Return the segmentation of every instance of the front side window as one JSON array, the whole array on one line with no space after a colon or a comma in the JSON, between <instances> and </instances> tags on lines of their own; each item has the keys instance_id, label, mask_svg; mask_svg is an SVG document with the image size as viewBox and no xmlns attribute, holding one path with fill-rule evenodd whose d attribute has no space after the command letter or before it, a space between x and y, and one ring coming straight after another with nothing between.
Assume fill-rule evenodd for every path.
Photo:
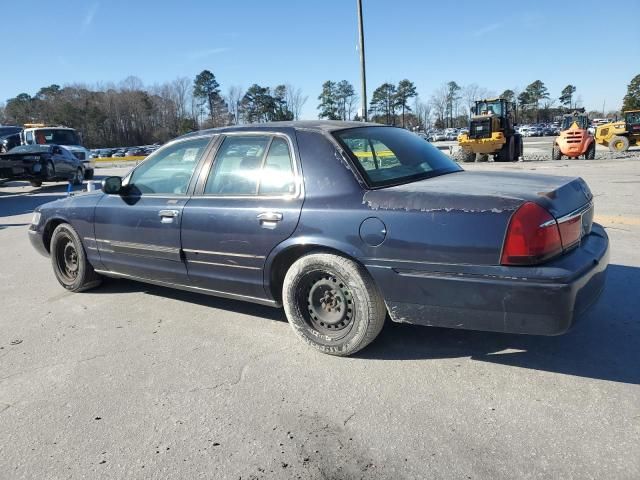
<instances>
[{"instance_id":1,"label":"front side window","mask_svg":"<svg viewBox=\"0 0 640 480\"><path fill-rule=\"evenodd\" d=\"M204 193L211 195L245 196L254 195L280 195L293 194L295 190L295 182L292 167L292 159L288 143L283 137L264 135L244 135L242 136L228 136L223 142L216 156L212 171L205 186Z\"/></svg>"},{"instance_id":2,"label":"front side window","mask_svg":"<svg viewBox=\"0 0 640 480\"><path fill-rule=\"evenodd\" d=\"M334 136L348 153L369 186L374 187L379 187L409 182L462 170L457 164L436 148L416 135L403 129L392 127L360 127L351 129L334 132Z\"/></svg>"},{"instance_id":3,"label":"front side window","mask_svg":"<svg viewBox=\"0 0 640 480\"><path fill-rule=\"evenodd\" d=\"M165 147L156 154L150 157L135 170L129 180L129 186L144 194L185 194L194 171L211 138L206 136L176 143Z\"/></svg>"}]
</instances>

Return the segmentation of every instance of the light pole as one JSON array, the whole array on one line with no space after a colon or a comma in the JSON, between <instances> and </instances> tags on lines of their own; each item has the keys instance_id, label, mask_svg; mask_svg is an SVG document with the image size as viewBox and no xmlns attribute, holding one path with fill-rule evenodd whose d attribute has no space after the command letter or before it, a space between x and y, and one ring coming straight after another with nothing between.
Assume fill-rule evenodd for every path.
<instances>
[{"instance_id":1,"label":"light pole","mask_svg":"<svg viewBox=\"0 0 640 480\"><path fill-rule=\"evenodd\" d=\"M363 25L362 4L362 0L357 0L358 19L359 31L360 68L361 72L361 90L362 112L362 121L367 122L367 107L366 84L365 54L364 45L364 32Z\"/></svg>"}]
</instances>

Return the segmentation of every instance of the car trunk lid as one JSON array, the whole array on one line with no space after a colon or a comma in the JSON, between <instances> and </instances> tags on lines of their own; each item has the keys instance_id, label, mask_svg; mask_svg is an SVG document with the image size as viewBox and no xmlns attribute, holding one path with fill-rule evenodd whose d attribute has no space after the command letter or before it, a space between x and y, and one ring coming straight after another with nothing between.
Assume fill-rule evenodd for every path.
<instances>
[{"instance_id":1,"label":"car trunk lid","mask_svg":"<svg viewBox=\"0 0 640 480\"><path fill-rule=\"evenodd\" d=\"M485 212L490 211L497 213L507 210L514 211L524 203L531 200L546 209L555 219L563 217L590 204L592 200L592 193L583 178L506 172L477 172L461 171L406 184L369 191L364 195L364 202L373 208L432 211L443 210L456 210Z\"/></svg>"}]
</instances>

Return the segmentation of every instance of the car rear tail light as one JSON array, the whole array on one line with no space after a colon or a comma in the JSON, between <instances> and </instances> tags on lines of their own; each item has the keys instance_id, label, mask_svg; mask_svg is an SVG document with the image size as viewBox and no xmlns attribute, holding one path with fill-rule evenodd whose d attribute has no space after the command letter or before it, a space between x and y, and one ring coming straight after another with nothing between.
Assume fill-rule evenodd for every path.
<instances>
[{"instance_id":1,"label":"car rear tail light","mask_svg":"<svg viewBox=\"0 0 640 480\"><path fill-rule=\"evenodd\" d=\"M568 248L580 241L582 233L582 215L578 215L558 224L562 243L564 249Z\"/></svg>"},{"instance_id":2,"label":"car rear tail light","mask_svg":"<svg viewBox=\"0 0 640 480\"><path fill-rule=\"evenodd\" d=\"M540 263L562 252L563 247L559 228L557 222L549 212L533 202L527 202L516 210L509 223L501 257L501 265L528 265Z\"/></svg>"}]
</instances>

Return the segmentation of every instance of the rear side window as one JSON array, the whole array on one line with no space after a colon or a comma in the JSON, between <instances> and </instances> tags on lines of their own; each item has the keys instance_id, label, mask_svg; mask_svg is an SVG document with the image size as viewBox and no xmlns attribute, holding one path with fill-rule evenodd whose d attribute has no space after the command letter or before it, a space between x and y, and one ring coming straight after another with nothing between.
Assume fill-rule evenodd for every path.
<instances>
[{"instance_id":1,"label":"rear side window","mask_svg":"<svg viewBox=\"0 0 640 480\"><path fill-rule=\"evenodd\" d=\"M451 159L420 137L403 129L391 127L361 127L334 132L334 136L347 152L370 187L380 187L410 182L444 174L460 171L460 167Z\"/></svg>"},{"instance_id":2,"label":"rear side window","mask_svg":"<svg viewBox=\"0 0 640 480\"><path fill-rule=\"evenodd\" d=\"M245 136L228 136L223 142L216 156L212 170L205 186L204 194L215 195L244 196L265 195L270 196L291 194L295 193L295 184L292 166L292 159L288 143L283 137L264 135L247 135Z\"/></svg>"}]
</instances>

